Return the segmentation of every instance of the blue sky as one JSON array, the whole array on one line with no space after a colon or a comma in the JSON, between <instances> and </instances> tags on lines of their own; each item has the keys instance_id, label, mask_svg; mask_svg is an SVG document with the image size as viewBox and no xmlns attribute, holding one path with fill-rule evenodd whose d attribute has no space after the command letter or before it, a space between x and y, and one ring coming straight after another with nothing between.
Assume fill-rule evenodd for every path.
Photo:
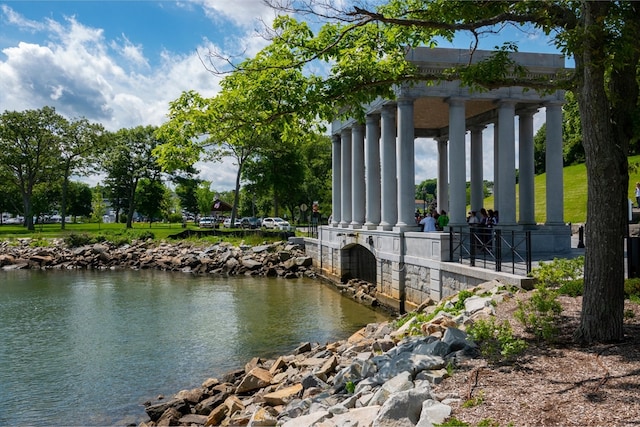
<instances>
[{"instance_id":1,"label":"blue sky","mask_svg":"<svg viewBox=\"0 0 640 427\"><path fill-rule=\"evenodd\" d=\"M145 125L159 125L165 120L168 104L186 90L194 90L205 96L214 96L219 87L219 80L205 69L198 54L203 58L211 49L234 56L240 53L252 56L267 44L259 34L265 22L271 23L275 13L260 0L196 0L174 1L165 0L121 1L76 0L64 1L47 0L37 1L0 1L0 111L34 109L51 106L68 118L83 117L102 124L109 130ZM214 189L222 191L233 188L236 168L226 160L222 165L201 164L202 177L213 182ZM436 175L435 144L417 145L416 183ZM508 28L505 38L519 41L522 51L555 51L539 33L524 33ZM501 43L501 38L483 40L482 48L490 48ZM453 46L445 43L443 47L468 47L469 41L462 36Z\"/></svg>"}]
</instances>

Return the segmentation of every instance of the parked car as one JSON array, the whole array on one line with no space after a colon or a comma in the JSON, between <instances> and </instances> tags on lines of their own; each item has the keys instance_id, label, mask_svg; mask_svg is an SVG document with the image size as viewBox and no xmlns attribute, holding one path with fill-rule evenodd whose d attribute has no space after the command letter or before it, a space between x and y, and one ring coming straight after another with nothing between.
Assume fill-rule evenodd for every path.
<instances>
[{"instance_id":1,"label":"parked car","mask_svg":"<svg viewBox=\"0 0 640 427\"><path fill-rule=\"evenodd\" d=\"M231 228L231 218L225 218L225 220L223 222L223 227L227 228ZM234 228L238 228L241 227L241 220L239 219L235 219L234 224Z\"/></svg>"},{"instance_id":2,"label":"parked car","mask_svg":"<svg viewBox=\"0 0 640 427\"><path fill-rule=\"evenodd\" d=\"M260 225L258 218L254 217L242 217L240 221L241 227L244 228L254 229L259 227Z\"/></svg>"},{"instance_id":3,"label":"parked car","mask_svg":"<svg viewBox=\"0 0 640 427\"><path fill-rule=\"evenodd\" d=\"M214 228L216 224L216 219L212 217L204 217L199 220L199 227L204 228Z\"/></svg>"},{"instance_id":4,"label":"parked car","mask_svg":"<svg viewBox=\"0 0 640 427\"><path fill-rule=\"evenodd\" d=\"M289 222L279 217L267 217L262 220L262 227L269 229L273 229L285 231L292 231L293 227L289 223Z\"/></svg>"}]
</instances>

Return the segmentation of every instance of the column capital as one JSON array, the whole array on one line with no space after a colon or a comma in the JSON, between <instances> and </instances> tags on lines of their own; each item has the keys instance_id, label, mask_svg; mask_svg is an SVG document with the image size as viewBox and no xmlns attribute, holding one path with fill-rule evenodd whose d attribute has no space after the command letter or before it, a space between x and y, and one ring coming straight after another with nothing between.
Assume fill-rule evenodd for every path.
<instances>
[{"instance_id":1,"label":"column capital","mask_svg":"<svg viewBox=\"0 0 640 427\"><path fill-rule=\"evenodd\" d=\"M467 100L468 98L457 96L453 96L448 98L444 101L450 105L460 105L464 104Z\"/></svg>"},{"instance_id":2,"label":"column capital","mask_svg":"<svg viewBox=\"0 0 640 427\"><path fill-rule=\"evenodd\" d=\"M499 99L495 101L495 102L498 107L504 107L511 106L515 107L515 106L518 102L517 100L513 99Z\"/></svg>"},{"instance_id":3,"label":"column capital","mask_svg":"<svg viewBox=\"0 0 640 427\"><path fill-rule=\"evenodd\" d=\"M481 124L479 125L473 125L468 128L471 132L482 132L488 126Z\"/></svg>"},{"instance_id":4,"label":"column capital","mask_svg":"<svg viewBox=\"0 0 640 427\"><path fill-rule=\"evenodd\" d=\"M561 107L567 102L560 100L552 100L550 101L545 101L543 105L546 107Z\"/></svg>"},{"instance_id":5,"label":"column capital","mask_svg":"<svg viewBox=\"0 0 640 427\"><path fill-rule=\"evenodd\" d=\"M379 113L370 113L366 115L366 124L375 123L376 123L380 120L381 114Z\"/></svg>"},{"instance_id":6,"label":"column capital","mask_svg":"<svg viewBox=\"0 0 640 427\"><path fill-rule=\"evenodd\" d=\"M517 109L516 111L516 115L524 117L525 116L532 116L538 112L540 107L536 106L528 106L526 107Z\"/></svg>"},{"instance_id":7,"label":"column capital","mask_svg":"<svg viewBox=\"0 0 640 427\"><path fill-rule=\"evenodd\" d=\"M397 100L397 107L399 108L403 108L401 107L406 106L410 105L413 106L413 105L415 102L415 98L409 97L403 97L398 99Z\"/></svg>"}]
</instances>

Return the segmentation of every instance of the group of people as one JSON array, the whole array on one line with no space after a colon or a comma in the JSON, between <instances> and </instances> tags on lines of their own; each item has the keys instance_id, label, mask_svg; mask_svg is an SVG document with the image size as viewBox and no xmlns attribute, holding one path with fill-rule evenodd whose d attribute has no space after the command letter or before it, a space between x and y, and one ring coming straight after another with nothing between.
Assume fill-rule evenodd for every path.
<instances>
[{"instance_id":1,"label":"group of people","mask_svg":"<svg viewBox=\"0 0 640 427\"><path fill-rule=\"evenodd\" d=\"M420 225L420 229L424 232L441 231L449 224L449 218L445 210L441 210L440 213L434 210L425 211L423 215L418 208L415 215L416 223ZM469 211L466 220L468 224L483 227L488 227L490 228L498 224L499 218L497 210L488 209L482 208L479 212L475 211Z\"/></svg>"},{"instance_id":2,"label":"group of people","mask_svg":"<svg viewBox=\"0 0 640 427\"><path fill-rule=\"evenodd\" d=\"M496 209L495 211L491 209L487 210L483 207L479 212L473 211L469 212L466 220L468 224L488 227L492 227L498 223L498 212Z\"/></svg>"},{"instance_id":3,"label":"group of people","mask_svg":"<svg viewBox=\"0 0 640 427\"><path fill-rule=\"evenodd\" d=\"M441 210L439 214L437 211L432 212L432 211L425 212L424 217L418 208L415 216L417 224L421 227L421 231L425 232L442 231L447 226L449 222L449 218L445 210Z\"/></svg>"}]
</instances>

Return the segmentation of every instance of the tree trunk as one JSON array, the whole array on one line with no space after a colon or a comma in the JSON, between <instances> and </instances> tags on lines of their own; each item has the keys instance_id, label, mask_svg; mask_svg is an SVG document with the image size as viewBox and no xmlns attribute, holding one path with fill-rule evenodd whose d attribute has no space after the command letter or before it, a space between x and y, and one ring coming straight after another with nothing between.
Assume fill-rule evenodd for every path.
<instances>
[{"instance_id":1,"label":"tree trunk","mask_svg":"<svg viewBox=\"0 0 640 427\"><path fill-rule=\"evenodd\" d=\"M128 215L126 224L126 228L128 229L132 228L132 221L133 215L135 211L135 194L137 186L138 181L137 179L133 181L129 190L130 193L129 196Z\"/></svg>"},{"instance_id":2,"label":"tree trunk","mask_svg":"<svg viewBox=\"0 0 640 427\"><path fill-rule=\"evenodd\" d=\"M611 105L605 89L605 60L606 50L604 34L598 32L598 20L604 12L602 4L585 2L585 33L583 51L576 55L576 65L579 77L578 96L586 160L588 197L587 210L584 292L580 324L574 335L576 340L583 343L619 341L623 339L624 283L624 243L627 230L627 211L628 174L627 151L628 141L620 141L611 112Z\"/></svg>"},{"instance_id":3,"label":"tree trunk","mask_svg":"<svg viewBox=\"0 0 640 427\"><path fill-rule=\"evenodd\" d=\"M69 174L67 170L66 170L64 175L62 187L61 202L61 208L60 212L61 218L61 228L63 231L66 227L67 200L69 183Z\"/></svg>"}]
</instances>

